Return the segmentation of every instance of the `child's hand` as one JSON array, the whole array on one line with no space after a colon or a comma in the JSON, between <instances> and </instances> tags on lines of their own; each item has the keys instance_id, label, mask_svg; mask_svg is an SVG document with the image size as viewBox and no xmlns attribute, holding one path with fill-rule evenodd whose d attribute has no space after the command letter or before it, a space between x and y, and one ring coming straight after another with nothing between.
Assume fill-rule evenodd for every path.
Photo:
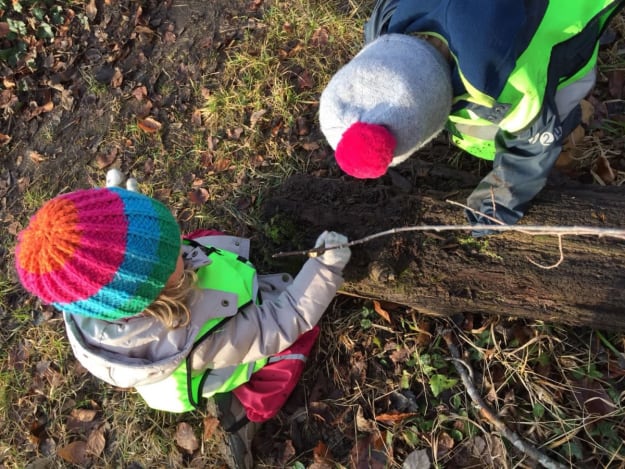
<instances>
[{"instance_id":1,"label":"child's hand","mask_svg":"<svg viewBox=\"0 0 625 469\"><path fill-rule=\"evenodd\" d=\"M348 262L351 256L351 251L349 247L341 247L343 248L332 249L328 249L321 255L318 258L322 263L328 266L334 266L343 269ZM318 238L314 247L329 247L346 244L348 243L348 238L341 234L331 231L324 231Z\"/></svg>"},{"instance_id":2,"label":"child's hand","mask_svg":"<svg viewBox=\"0 0 625 469\"><path fill-rule=\"evenodd\" d=\"M121 187L124 177L122 173L118 169L114 168L108 171L106 175L106 180L105 187ZM130 191L139 192L137 180L134 178L129 178L126 182L126 189Z\"/></svg>"}]
</instances>

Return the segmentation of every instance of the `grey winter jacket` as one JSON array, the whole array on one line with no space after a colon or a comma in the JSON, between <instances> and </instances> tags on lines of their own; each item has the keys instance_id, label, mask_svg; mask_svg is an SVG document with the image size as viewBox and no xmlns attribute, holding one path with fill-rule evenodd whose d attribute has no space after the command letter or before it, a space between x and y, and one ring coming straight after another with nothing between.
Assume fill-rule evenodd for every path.
<instances>
[{"instance_id":1,"label":"grey winter jacket","mask_svg":"<svg viewBox=\"0 0 625 469\"><path fill-rule=\"evenodd\" d=\"M249 304L237 315L237 303L235 295L215 290L199 290L191 306L191 322L188 326L169 330L158 320L148 316L138 316L121 321L112 322L64 313L69 341L77 360L95 376L113 385L125 388L154 383L170 375L189 354L198 330L207 320L217 317L233 317L193 351L193 368L197 370L214 369L210 374L227 376L236 365L253 362L280 352L288 347L303 333L315 326L342 284L341 266L323 264L322 257L307 259L294 280L289 274L257 275L254 282L254 293L260 291L263 300L261 305ZM230 236L211 236L195 239L198 243L230 251L247 258L249 253L249 240ZM200 247L183 246L187 267L197 268L208 261Z\"/></svg>"}]
</instances>

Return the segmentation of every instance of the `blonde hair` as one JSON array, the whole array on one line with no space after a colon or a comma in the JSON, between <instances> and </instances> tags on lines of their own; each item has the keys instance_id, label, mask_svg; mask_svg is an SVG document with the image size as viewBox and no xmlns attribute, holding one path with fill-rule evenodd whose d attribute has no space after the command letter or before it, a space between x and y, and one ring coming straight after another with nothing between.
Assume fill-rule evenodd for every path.
<instances>
[{"instance_id":1,"label":"blonde hair","mask_svg":"<svg viewBox=\"0 0 625 469\"><path fill-rule=\"evenodd\" d=\"M176 284L165 286L155 301L143 311L143 314L151 316L157 319L170 329L187 326L190 321L190 312L189 305L192 299L192 294L195 289L195 285L197 278L195 271L185 269L179 280Z\"/></svg>"}]
</instances>

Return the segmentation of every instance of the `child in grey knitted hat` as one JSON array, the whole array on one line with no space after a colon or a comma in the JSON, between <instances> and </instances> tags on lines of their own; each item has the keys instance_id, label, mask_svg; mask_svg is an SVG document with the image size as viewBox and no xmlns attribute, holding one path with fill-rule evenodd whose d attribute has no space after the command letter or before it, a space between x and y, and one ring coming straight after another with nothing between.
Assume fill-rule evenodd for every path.
<instances>
[{"instance_id":1,"label":"child in grey knitted hat","mask_svg":"<svg viewBox=\"0 0 625 469\"><path fill-rule=\"evenodd\" d=\"M590 2L583 0L537 0L533 2L469 0L462 2L450 0L379 0L365 29L366 46L347 64L335 74L321 95L319 115L321 129L335 152L336 162L346 173L359 178L376 178L384 175L388 168L400 163L446 128L453 143L472 155L493 161L493 168L469 197L467 215L471 223L490 224L500 222L513 225L522 217L529 203L544 186L548 175L561 151L563 140L579 123L581 115L579 103L594 86L599 38L610 20L625 4L625 0Z\"/></svg>"}]
</instances>

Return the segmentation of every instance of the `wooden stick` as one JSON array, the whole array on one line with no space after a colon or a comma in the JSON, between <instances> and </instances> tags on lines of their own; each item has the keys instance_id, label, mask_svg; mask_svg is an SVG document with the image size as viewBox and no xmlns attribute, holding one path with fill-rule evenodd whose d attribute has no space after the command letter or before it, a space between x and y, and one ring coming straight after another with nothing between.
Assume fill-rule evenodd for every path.
<instances>
[{"instance_id":1,"label":"wooden stick","mask_svg":"<svg viewBox=\"0 0 625 469\"><path fill-rule=\"evenodd\" d=\"M307 250L280 252L272 255L273 258L297 255L306 255L313 257L323 254L326 250L343 248L365 243L377 238L394 234L415 231L433 231L437 232L448 231L480 231L485 230L501 232L519 232L530 235L554 235L560 237L566 235L580 236L582 235L613 238L625 240L625 229L615 228L604 228L585 226L548 226L526 225L495 225L478 224L474 225L423 225L402 227L394 228L380 232L346 243L333 246L323 246Z\"/></svg>"},{"instance_id":2,"label":"wooden stick","mask_svg":"<svg viewBox=\"0 0 625 469\"><path fill-rule=\"evenodd\" d=\"M539 462L540 464L549 469L566 469L566 466L555 461L543 453L534 446L526 441L515 432L509 429L506 425L485 402L477 390L466 369L471 369L469 364L462 359L458 349L453 340L453 333L450 329L446 329L441 332L443 337L453 358L452 362L457 370L466 389L473 402L483 416L512 444L526 455Z\"/></svg>"}]
</instances>

